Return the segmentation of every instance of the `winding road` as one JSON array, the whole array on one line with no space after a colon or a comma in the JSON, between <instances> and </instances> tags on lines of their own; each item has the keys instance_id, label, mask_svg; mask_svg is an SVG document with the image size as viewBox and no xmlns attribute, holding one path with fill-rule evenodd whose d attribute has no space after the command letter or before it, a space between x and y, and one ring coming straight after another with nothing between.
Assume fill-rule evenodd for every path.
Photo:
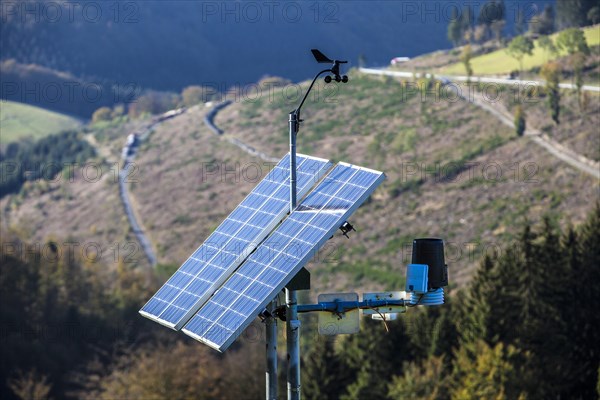
<instances>
[{"instance_id":1,"label":"winding road","mask_svg":"<svg viewBox=\"0 0 600 400\"><path fill-rule=\"evenodd\" d=\"M139 149L139 144L130 147L130 151L125 151L123 157L123 166L119 173L119 195L131 227L147 259L151 266L156 266L157 260L153 247L137 218L131 200L128 188L128 178L135 167L133 161ZM224 136L224 131L215 125L214 119L218 112L231 104L231 101L225 101L214 106L207 114L204 119L205 123L212 132L221 137L250 155L258 157L267 162L277 162L277 159L257 150L251 146L234 137ZM149 124L140 130L131 133L137 135L139 142L146 140L154 128L165 120L172 118L185 111L181 109L176 110L172 110L157 117Z\"/></svg>"},{"instance_id":2,"label":"winding road","mask_svg":"<svg viewBox=\"0 0 600 400\"><path fill-rule=\"evenodd\" d=\"M264 161L269 162L278 162L279 158L272 157L260 151L240 140L234 137L227 136L223 136L224 130L216 126L214 122L214 119L218 112L232 103L229 99L214 106L207 114L204 119L205 124L217 135L222 137L230 143L236 146L248 154L254 156L258 157Z\"/></svg>"},{"instance_id":3,"label":"winding road","mask_svg":"<svg viewBox=\"0 0 600 400\"><path fill-rule=\"evenodd\" d=\"M537 130L527 129L524 134L537 144L554 156L583 172L591 175L597 179L600 179L600 164L583 156L573 151L546 135L541 133ZM485 100L480 94L466 95L459 91L459 96L493 115L504 124L514 129L514 122L511 115L499 105L494 105L490 102ZM359 71L366 74L375 75L407 78L420 77L431 77L430 74L367 68L360 68ZM520 85L544 85L543 81L525 81L477 77L472 77L471 82L479 82ZM440 80L449 82L458 81L466 81L468 77L459 77L435 75ZM600 91L600 87L590 86L584 86L583 90L594 91ZM561 88L573 89L573 85L569 84L561 84Z\"/></svg>"},{"instance_id":4,"label":"winding road","mask_svg":"<svg viewBox=\"0 0 600 400\"><path fill-rule=\"evenodd\" d=\"M152 246L149 240L140 226L135 215L131 202L127 186L129 174L129 168L135 165L127 160L119 173L119 190L120 198L123 204L125 212L129 221L131 227L150 265L154 267L158 263Z\"/></svg>"},{"instance_id":5,"label":"winding road","mask_svg":"<svg viewBox=\"0 0 600 400\"><path fill-rule=\"evenodd\" d=\"M441 80L445 79L452 82L467 82L469 81L473 83L492 83L506 85L529 86L545 86L545 81L510 79L487 77L471 76L470 78L466 76L455 76L413 72L405 71L399 71L371 68L359 68L359 71L366 74L382 75L405 78L417 78L424 77L429 78L433 76ZM583 91L600 92L600 86L585 85L581 86ZM576 89L575 85L571 83L560 83L559 87L563 89Z\"/></svg>"},{"instance_id":6,"label":"winding road","mask_svg":"<svg viewBox=\"0 0 600 400\"><path fill-rule=\"evenodd\" d=\"M131 201L127 185L129 175L135 170L129 170L136 167L133 161L139 149L139 142L146 140L154 128L166 120L170 119L186 111L183 109L177 109L171 110L154 118L151 122L140 130L131 133L138 137L137 145L126 145L126 150L122 156L123 166L119 172L119 195L131 227L150 265L154 267L157 263L157 259L151 243L137 219Z\"/></svg>"}]
</instances>

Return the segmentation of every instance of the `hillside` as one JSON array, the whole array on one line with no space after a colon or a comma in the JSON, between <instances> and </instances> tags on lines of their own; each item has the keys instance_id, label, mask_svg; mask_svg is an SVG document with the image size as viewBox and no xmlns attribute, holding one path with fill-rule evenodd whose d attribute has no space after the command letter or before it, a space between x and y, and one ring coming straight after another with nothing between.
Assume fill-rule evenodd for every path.
<instances>
[{"instance_id":1,"label":"hillside","mask_svg":"<svg viewBox=\"0 0 600 400\"><path fill-rule=\"evenodd\" d=\"M370 65L385 65L395 56L414 56L450 46L446 33L446 23L453 7L463 7L452 0L441 0L428 7L413 2L383 1L267 3L178 2L176 8L161 2L108 3L85 1L73 5L47 1L62 14L54 19L52 13L36 15L35 10L43 9L44 1L36 2L28 0L20 7L10 4L3 11L3 22L0 29L1 60L12 59L24 64L35 64L80 76L91 77L91 81L106 80L115 85L134 83L139 87L178 92L187 85L204 83L227 87L255 82L267 74L281 76L296 81L307 80L313 60L305 50L316 46L334 57L343 55L354 64L362 54ZM532 0L527 3L528 18L533 10L541 10L554 0ZM523 8L520 0L506 0L506 8L511 14ZM512 32L515 18L506 18L506 32ZM475 2L476 13L481 4ZM26 6L34 12L26 14Z\"/></svg>"},{"instance_id":2,"label":"hillside","mask_svg":"<svg viewBox=\"0 0 600 400\"><path fill-rule=\"evenodd\" d=\"M598 343L594 305L598 290L593 284L580 288L582 302L569 302L570 289L582 281L598 281L598 216L598 180L555 158L529 136L517 137L512 128L471 102L437 97L437 82L421 81L426 91L415 90L415 84L351 72L349 84L325 86L321 80L305 106L298 141L300 152L384 170L389 178L350 220L357 230L348 240L338 232L308 267L312 275L312 291L300 294L301 302L309 302L323 292L363 292L402 289L413 237L438 236L445 239L451 293L445 306L415 309L388 323L390 333L377 321L362 317L360 334L335 337L335 343L316 336L315 316L302 318L303 388L306 398L370 398L377 387L377 398L403 398L413 394L413 378L435 380L434 390L447 393L446 398L485 398L484 393L517 393L527 383L527 393L538 393L539 382L548 382L547 393L593 393L597 380L598 354L587 350ZM73 154L84 157L71 178L68 167L54 181L25 181L18 193L0 197L2 248L2 320L6 329L0 366L2 398L32 387L57 398L138 398L157 397L264 398L264 336L244 335L224 356L139 316L138 310L175 268L197 247L268 170L271 165L233 145L239 140L274 158L287 153L287 114L297 103L298 86L290 85L258 96L242 96L216 115L215 121L225 134L219 137L203 123L211 108L199 104L157 124L159 117L148 115L132 120L124 116L86 126L82 132L47 137L34 143L40 154L54 157L75 142L96 148ZM561 104L562 128L543 126L548 117L543 102L524 105L531 125L573 149L588 150L598 142L592 126L597 123L598 96L589 97L589 109L581 115L574 96L565 93ZM123 146L131 132L143 132L154 126L143 136L127 181L135 214L160 261L153 271L140 247L121 203L117 175ZM454 370L458 364L479 377L492 375L499 364L512 378L503 384L485 378L480 392L469 387L472 378ZM500 254L476 270L484 255ZM320 384L323 375L336 377L327 387ZM46 335L57 327L69 326L68 332ZM261 334L265 325L256 320L252 330ZM518 354L534 354L525 366ZM516 105L508 101L496 104L511 110ZM546 338L571 338L577 339L549 343ZM484 334L499 342L487 345ZM493 362L483 373L477 366ZM474 361L470 349L478 351Z\"/></svg>"},{"instance_id":3,"label":"hillside","mask_svg":"<svg viewBox=\"0 0 600 400\"><path fill-rule=\"evenodd\" d=\"M421 103L421 95L402 87L398 81L366 77L353 74L348 85L340 87L332 103L307 104L303 116L306 121L298 137L299 149L323 157L349 161L384 170L389 177L371 202L360 210L354 218L359 231L350 243L339 242L346 247L340 252L343 262L332 268L338 271L345 271L352 284L372 280L389 283L406 261L401 259L403 245L410 245L412 238L418 236L440 236L448 241L453 281L463 283L484 252L513 243L517 221L527 219L535 221L547 210L567 216L574 224L584 216L597 194L595 189L597 182L547 155L544 151L523 138L515 138L512 130L502 125L488 114L463 101L454 102L429 100ZM286 116L292 105L263 100L256 102L238 103L226 109L217 116L216 122L225 130L263 151L282 154L287 147ZM442 176L431 176L437 167ZM338 283L336 289L343 289L346 283ZM461 173L453 177L454 169ZM469 168L472 162L479 167Z\"/></svg>"},{"instance_id":4,"label":"hillside","mask_svg":"<svg viewBox=\"0 0 600 400\"><path fill-rule=\"evenodd\" d=\"M68 130L75 130L81 128L82 124L80 120L67 115L54 112L41 108L11 101L2 100L0 103L0 123L1 129L0 140L0 144L3 144L25 138L37 139L58 132Z\"/></svg>"},{"instance_id":5,"label":"hillside","mask_svg":"<svg viewBox=\"0 0 600 400\"><path fill-rule=\"evenodd\" d=\"M483 111L464 101L421 101L420 94L408 90L397 81L368 77L353 72L347 85L339 86L333 95L319 83L317 102L310 101L306 104L298 142L300 151L322 157L350 162L385 171L389 178L351 220L358 231L348 240L337 234L312 266L314 294L328 290L396 289L401 287L407 258L406 247L417 236L439 236L446 240L453 285L464 285L483 254L511 245L520 224L527 219L534 222L549 211L556 220L578 223L593 206L597 193L597 182L549 155L525 138L516 138L513 132ZM212 133L202 122L208 108L197 106L159 126L142 145L131 184L135 208L163 264L179 264L188 256L257 182L257 172L264 176L269 166ZM2 198L3 222L23 230L36 240L73 237L86 242L96 242L108 250L116 242L124 245L134 240L119 202L117 184L110 172L93 184L84 180L32 185L19 195ZM271 101L268 97L237 102L219 113L215 121L226 132L270 155L280 157L287 152L287 113L294 107L276 90ZM113 156L102 164L108 172L117 160L126 135L145 121L118 124L93 132L99 145ZM145 266L143 255L133 259Z\"/></svg>"},{"instance_id":6,"label":"hillside","mask_svg":"<svg viewBox=\"0 0 600 400\"><path fill-rule=\"evenodd\" d=\"M491 74L506 74L520 69L519 62L515 59L507 54L505 49L500 49L495 51L475 57L471 60L472 67L476 74L490 75ZM523 59L523 69L528 70L541 67L550 57L539 45L539 40L535 40L532 55L526 55ZM581 29L584 33L588 46L592 47L600 45L600 25L595 25ZM464 66L459 61L446 67L442 68L439 72L445 74L465 74ZM558 36L558 33L550 35L550 39L555 43ZM565 56L564 50L558 55ZM598 80L596 76L596 85Z\"/></svg>"}]
</instances>

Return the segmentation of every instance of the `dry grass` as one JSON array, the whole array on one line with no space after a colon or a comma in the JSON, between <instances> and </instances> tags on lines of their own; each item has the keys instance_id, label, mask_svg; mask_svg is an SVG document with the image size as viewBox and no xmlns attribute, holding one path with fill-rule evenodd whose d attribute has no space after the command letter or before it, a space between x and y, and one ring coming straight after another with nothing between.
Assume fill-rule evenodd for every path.
<instances>
[{"instance_id":1,"label":"dry grass","mask_svg":"<svg viewBox=\"0 0 600 400\"><path fill-rule=\"evenodd\" d=\"M263 161L249 156L212 133L203 123L205 109L195 108L182 115L159 126L143 146L136 162L139 166L139 182L134 184L132 192L139 214L157 250L159 262L168 263L181 263L204 240L269 170ZM255 176L259 168L262 176Z\"/></svg>"},{"instance_id":2,"label":"dry grass","mask_svg":"<svg viewBox=\"0 0 600 400\"><path fill-rule=\"evenodd\" d=\"M600 161L600 119L600 94L593 92L584 92L580 100L574 90L561 90L560 124L555 124L551 118L546 96L542 88L529 99L522 93L518 94L518 91L508 90L501 98L503 104L509 112L513 112L517 104L522 104L526 117L528 127L547 134L554 139L579 154L596 161Z\"/></svg>"},{"instance_id":3,"label":"dry grass","mask_svg":"<svg viewBox=\"0 0 600 400\"><path fill-rule=\"evenodd\" d=\"M313 293L333 291L400 289L408 257L405 247L417 236L438 236L447 240L447 254L453 285L464 285L486 249L502 248L513 243L526 219L536 223L545 212L564 222L579 223L597 200L597 182L549 155L526 138L515 138L512 131L485 112L463 101L420 101L420 95L408 92L397 81L353 75L349 85L340 86L333 103L324 103L321 85L319 101L307 104L302 116L305 120L298 139L301 151L327 158L346 161L385 171L388 179L350 220L358 230L349 241L337 234L310 267L313 275ZM179 264L199 245L255 184L254 179L244 179L242 171L251 172L264 163L247 155L209 131L201 121L207 110L197 107L158 127L143 146L136 162L139 168L132 190L134 203L161 262ZM81 240L101 240L108 244L120 240L132 240L118 197L116 183L103 182L93 185L63 183L47 193L5 198L1 204L11 224L27 227L33 237L71 236ZM279 157L287 152L287 113L295 106L276 93L273 102L264 97L255 102L239 102L225 109L217 116L216 123L225 129L227 135L234 135L266 153ZM111 127L96 133L99 142L117 156L126 134L144 121ZM456 167L461 174L452 181L424 172L424 168L435 169L437 165ZM205 175L207 162L212 166L234 168L225 180L221 174ZM502 177L493 180L496 171L502 171ZM477 167L468 170L468 163L479 163ZM526 181L528 171L534 181Z\"/></svg>"}]
</instances>

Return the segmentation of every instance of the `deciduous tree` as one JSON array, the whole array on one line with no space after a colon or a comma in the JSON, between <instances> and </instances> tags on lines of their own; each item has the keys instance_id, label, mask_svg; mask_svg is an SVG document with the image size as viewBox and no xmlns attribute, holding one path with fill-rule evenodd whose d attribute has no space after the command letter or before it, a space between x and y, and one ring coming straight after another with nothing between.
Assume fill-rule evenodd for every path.
<instances>
[{"instance_id":1,"label":"deciduous tree","mask_svg":"<svg viewBox=\"0 0 600 400\"><path fill-rule=\"evenodd\" d=\"M534 47L533 41L529 38L523 35L515 38L510 42L507 49L507 53L518 61L520 66L520 71L523 72L523 58L527 55L532 55Z\"/></svg>"},{"instance_id":2,"label":"deciduous tree","mask_svg":"<svg viewBox=\"0 0 600 400\"><path fill-rule=\"evenodd\" d=\"M545 89L548 107L550 111L552 120L558 125L560 122L560 92L559 88L560 70L560 64L553 62L545 63L541 70L541 74L544 78L546 82Z\"/></svg>"}]
</instances>

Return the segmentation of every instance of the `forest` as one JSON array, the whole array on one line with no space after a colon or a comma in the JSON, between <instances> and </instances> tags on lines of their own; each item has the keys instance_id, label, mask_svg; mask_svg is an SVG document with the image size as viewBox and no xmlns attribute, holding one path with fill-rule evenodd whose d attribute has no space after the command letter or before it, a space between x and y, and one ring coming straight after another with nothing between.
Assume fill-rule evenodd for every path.
<instances>
[{"instance_id":1,"label":"forest","mask_svg":"<svg viewBox=\"0 0 600 400\"><path fill-rule=\"evenodd\" d=\"M82 165L95 154L94 148L82 138L82 133L75 131L67 131L51 135L36 141L24 140L9 143L4 151L0 150L0 198L11 193L19 193L25 182L40 180L52 181L56 179L57 174L63 171L69 172L69 165Z\"/></svg>"},{"instance_id":2,"label":"forest","mask_svg":"<svg viewBox=\"0 0 600 400\"><path fill-rule=\"evenodd\" d=\"M447 304L411 312L389 323L389 334L379 322L363 319L361 334L328 338L305 333L302 365L303 393L307 399L564 399L597 399L600 367L600 316L597 312L600 274L600 204L582 226L561 228L548 217L538 226L524 225L517 246L506 248L499 254L486 256L468 287L451 292ZM15 234L2 232L11 236L1 248L0 295L0 317L2 332L0 369L2 398L166 398L234 399L263 397L264 359L263 344L245 338L224 355L158 327L138 316L137 311L165 275L144 272L122 262L113 273L101 265L63 251L51 239L41 247L23 242Z\"/></svg>"}]
</instances>

